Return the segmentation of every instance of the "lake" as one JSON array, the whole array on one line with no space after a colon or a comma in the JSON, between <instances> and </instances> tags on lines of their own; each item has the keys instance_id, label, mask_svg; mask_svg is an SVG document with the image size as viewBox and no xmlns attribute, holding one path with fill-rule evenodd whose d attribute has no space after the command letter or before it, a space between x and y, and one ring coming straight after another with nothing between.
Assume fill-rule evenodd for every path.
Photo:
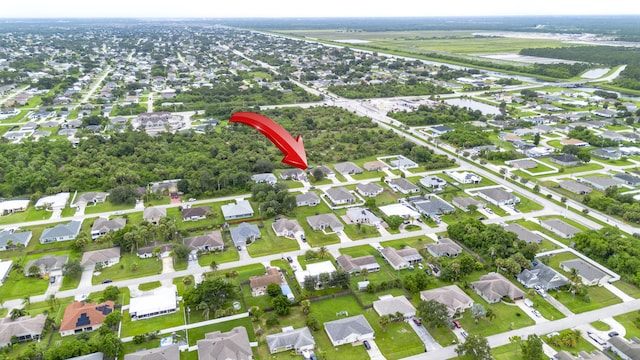
<instances>
[{"instance_id":1,"label":"lake","mask_svg":"<svg viewBox=\"0 0 640 360\"><path fill-rule=\"evenodd\" d=\"M497 107L489 105L474 100L466 99L456 98L454 99L448 99L444 100L447 104L454 105L460 107L464 107L468 108L472 110L477 110L481 111L485 115L491 114L492 115L496 115L500 114L500 109Z\"/></svg>"}]
</instances>

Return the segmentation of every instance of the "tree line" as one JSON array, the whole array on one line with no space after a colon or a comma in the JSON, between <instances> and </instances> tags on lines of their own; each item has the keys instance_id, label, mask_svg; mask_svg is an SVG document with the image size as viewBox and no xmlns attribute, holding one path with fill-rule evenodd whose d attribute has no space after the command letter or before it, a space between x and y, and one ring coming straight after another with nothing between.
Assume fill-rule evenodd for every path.
<instances>
[{"instance_id":1,"label":"tree line","mask_svg":"<svg viewBox=\"0 0 640 360\"><path fill-rule=\"evenodd\" d=\"M414 82L402 83L394 80L378 84L371 84L364 82L348 85L332 85L328 87L329 91L343 97L356 99L384 97L405 96L427 95L440 94L448 94L453 92L449 89L429 82L416 82L414 78Z\"/></svg>"},{"instance_id":2,"label":"tree line","mask_svg":"<svg viewBox=\"0 0 640 360\"><path fill-rule=\"evenodd\" d=\"M391 117L409 126L422 126L440 124L461 123L471 121L480 121L484 119L482 112L478 110L471 110L465 107L441 105L433 107L426 105L420 105L416 111L396 111L387 113L387 116Z\"/></svg>"}]
</instances>

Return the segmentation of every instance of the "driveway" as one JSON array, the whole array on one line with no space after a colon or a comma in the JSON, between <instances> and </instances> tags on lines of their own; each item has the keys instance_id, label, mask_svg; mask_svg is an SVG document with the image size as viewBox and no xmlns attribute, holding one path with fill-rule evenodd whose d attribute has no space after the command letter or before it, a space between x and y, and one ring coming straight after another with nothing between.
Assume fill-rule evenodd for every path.
<instances>
[{"instance_id":1,"label":"driveway","mask_svg":"<svg viewBox=\"0 0 640 360\"><path fill-rule=\"evenodd\" d=\"M514 302L523 312L536 322L536 324L543 322L550 321L542 316L538 316L533 313L534 309L526 305L523 300L518 300Z\"/></svg>"},{"instance_id":2,"label":"driveway","mask_svg":"<svg viewBox=\"0 0 640 360\"><path fill-rule=\"evenodd\" d=\"M89 288L93 287L92 286L92 280L94 269L92 265L89 269L85 269L82 273L81 279L79 284L78 289Z\"/></svg>"},{"instance_id":3,"label":"driveway","mask_svg":"<svg viewBox=\"0 0 640 360\"><path fill-rule=\"evenodd\" d=\"M379 348L373 339L368 339L367 341L369 342L371 349L367 351L368 355L369 355L370 359L375 360L386 360L386 359L383 355L379 349Z\"/></svg>"},{"instance_id":4,"label":"driveway","mask_svg":"<svg viewBox=\"0 0 640 360\"><path fill-rule=\"evenodd\" d=\"M436 342L434 338L430 334L423 326L419 326L415 324L412 320L405 320L412 328L416 333L424 344L427 351L432 351L443 348L442 346Z\"/></svg>"},{"instance_id":5,"label":"driveway","mask_svg":"<svg viewBox=\"0 0 640 360\"><path fill-rule=\"evenodd\" d=\"M167 256L162 259L163 265L162 273L165 274L169 273L173 273L175 270L173 266L173 259L171 256ZM165 279L160 281L163 286L171 286L173 282L172 283L172 279Z\"/></svg>"}]
</instances>

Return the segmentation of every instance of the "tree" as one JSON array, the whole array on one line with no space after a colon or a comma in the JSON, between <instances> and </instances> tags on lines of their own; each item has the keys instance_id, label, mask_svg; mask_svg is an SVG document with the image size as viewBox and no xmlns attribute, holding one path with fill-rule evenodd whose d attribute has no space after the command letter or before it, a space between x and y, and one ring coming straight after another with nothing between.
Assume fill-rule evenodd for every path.
<instances>
[{"instance_id":1,"label":"tree","mask_svg":"<svg viewBox=\"0 0 640 360\"><path fill-rule=\"evenodd\" d=\"M269 296L273 298L274 298L277 296L282 294L282 291L280 285L277 283L271 283L269 284L268 285L266 291Z\"/></svg>"},{"instance_id":2,"label":"tree","mask_svg":"<svg viewBox=\"0 0 640 360\"><path fill-rule=\"evenodd\" d=\"M533 144L536 146L538 146L540 142L540 139L541 137L539 132L536 132L534 135Z\"/></svg>"},{"instance_id":3,"label":"tree","mask_svg":"<svg viewBox=\"0 0 640 360\"><path fill-rule=\"evenodd\" d=\"M272 299L272 304L274 308L275 313L281 316L288 315L290 311L290 302L286 296L282 294L281 294Z\"/></svg>"},{"instance_id":4,"label":"tree","mask_svg":"<svg viewBox=\"0 0 640 360\"><path fill-rule=\"evenodd\" d=\"M569 291L573 293L576 293L572 290L574 290L581 284L582 284L581 280L581 276L576 268L571 268L567 277L570 283Z\"/></svg>"},{"instance_id":5,"label":"tree","mask_svg":"<svg viewBox=\"0 0 640 360\"><path fill-rule=\"evenodd\" d=\"M210 267L213 273L215 274L218 268L218 263L214 260L212 260L211 264L210 262Z\"/></svg>"},{"instance_id":6,"label":"tree","mask_svg":"<svg viewBox=\"0 0 640 360\"><path fill-rule=\"evenodd\" d=\"M520 347L521 337L519 336L513 336L509 338L510 343L516 344L515 349L514 357L517 356L518 348Z\"/></svg>"},{"instance_id":7,"label":"tree","mask_svg":"<svg viewBox=\"0 0 640 360\"><path fill-rule=\"evenodd\" d=\"M323 246L322 247L321 246L317 252L319 258L322 259L326 258L329 254L327 247Z\"/></svg>"},{"instance_id":8,"label":"tree","mask_svg":"<svg viewBox=\"0 0 640 360\"><path fill-rule=\"evenodd\" d=\"M390 315L386 314L388 315L383 315L379 317L378 321L381 328L382 328L383 332L386 332L386 328L391 322L391 320Z\"/></svg>"},{"instance_id":9,"label":"tree","mask_svg":"<svg viewBox=\"0 0 640 360\"><path fill-rule=\"evenodd\" d=\"M538 335L533 334L528 336L527 340L521 343L520 345L522 349L522 358L526 360L540 360L545 359L545 355L543 349L543 345L542 341Z\"/></svg>"},{"instance_id":10,"label":"tree","mask_svg":"<svg viewBox=\"0 0 640 360\"><path fill-rule=\"evenodd\" d=\"M392 216L385 217L383 218L391 230L397 230L404 221L404 220L405 219L400 216L396 215L390 215Z\"/></svg>"},{"instance_id":11,"label":"tree","mask_svg":"<svg viewBox=\"0 0 640 360\"><path fill-rule=\"evenodd\" d=\"M215 311L221 308L231 301L236 295L236 286L218 277L217 278L204 280L198 286L188 290L184 293L183 297L185 305L196 308L194 307L203 302L207 304L211 309Z\"/></svg>"},{"instance_id":12,"label":"tree","mask_svg":"<svg viewBox=\"0 0 640 360\"><path fill-rule=\"evenodd\" d=\"M254 321L259 321L259 320L264 313L264 312L261 308L257 306L254 306L250 309L250 313Z\"/></svg>"},{"instance_id":13,"label":"tree","mask_svg":"<svg viewBox=\"0 0 640 360\"><path fill-rule=\"evenodd\" d=\"M490 323L494 318L495 320L496 315L494 311L490 308L489 307L486 311L485 317L489 320Z\"/></svg>"},{"instance_id":14,"label":"tree","mask_svg":"<svg viewBox=\"0 0 640 360\"><path fill-rule=\"evenodd\" d=\"M121 204L134 205L138 196L136 189L132 186L121 186L114 188L109 191L109 201L113 204Z\"/></svg>"},{"instance_id":15,"label":"tree","mask_svg":"<svg viewBox=\"0 0 640 360\"><path fill-rule=\"evenodd\" d=\"M111 286L107 286L103 292L102 296L101 301L108 301L106 300L116 301L118 298L120 294L120 290L116 286L110 285Z\"/></svg>"},{"instance_id":16,"label":"tree","mask_svg":"<svg viewBox=\"0 0 640 360\"><path fill-rule=\"evenodd\" d=\"M109 330L112 329L116 328L122 319L122 314L118 311L113 311L107 315L103 321L102 327L104 327Z\"/></svg>"},{"instance_id":17,"label":"tree","mask_svg":"<svg viewBox=\"0 0 640 360\"><path fill-rule=\"evenodd\" d=\"M432 327L444 327L448 325L449 319L449 312L445 304L443 304L434 300L430 300L426 301L422 301L418 304L417 309L418 317L425 323Z\"/></svg>"},{"instance_id":18,"label":"tree","mask_svg":"<svg viewBox=\"0 0 640 360\"><path fill-rule=\"evenodd\" d=\"M23 309L15 308L13 308L10 313L10 316L11 320L15 320L23 316L24 316L28 315L27 311Z\"/></svg>"},{"instance_id":19,"label":"tree","mask_svg":"<svg viewBox=\"0 0 640 360\"><path fill-rule=\"evenodd\" d=\"M308 316L306 324L310 329L310 330L315 331L319 330L321 325L317 318L315 316L311 315L309 316Z\"/></svg>"},{"instance_id":20,"label":"tree","mask_svg":"<svg viewBox=\"0 0 640 360\"><path fill-rule=\"evenodd\" d=\"M315 277L310 276L306 276L304 279L303 286L304 289L309 292L315 290L317 281Z\"/></svg>"},{"instance_id":21,"label":"tree","mask_svg":"<svg viewBox=\"0 0 640 360\"><path fill-rule=\"evenodd\" d=\"M41 275L41 271L40 267L36 265L33 265L29 267L28 272L29 276L34 277L38 277Z\"/></svg>"},{"instance_id":22,"label":"tree","mask_svg":"<svg viewBox=\"0 0 640 360\"><path fill-rule=\"evenodd\" d=\"M303 314L308 315L310 312L311 304L310 300L305 299L300 302L301 307Z\"/></svg>"},{"instance_id":23,"label":"tree","mask_svg":"<svg viewBox=\"0 0 640 360\"><path fill-rule=\"evenodd\" d=\"M471 314L474 319L476 324L477 324L479 319L486 316L486 311L484 307L480 304L476 303L470 309Z\"/></svg>"},{"instance_id":24,"label":"tree","mask_svg":"<svg viewBox=\"0 0 640 360\"><path fill-rule=\"evenodd\" d=\"M120 338L114 333L107 333L100 338L98 344L98 348L108 357L116 357L123 349L123 344Z\"/></svg>"},{"instance_id":25,"label":"tree","mask_svg":"<svg viewBox=\"0 0 640 360\"><path fill-rule=\"evenodd\" d=\"M319 168L315 168L312 172L313 177L316 182L324 179L324 175L323 171Z\"/></svg>"},{"instance_id":26,"label":"tree","mask_svg":"<svg viewBox=\"0 0 640 360\"><path fill-rule=\"evenodd\" d=\"M187 261L191 250L190 251L189 247L183 244L179 244L173 247L173 254L175 255L177 259L183 261Z\"/></svg>"},{"instance_id":27,"label":"tree","mask_svg":"<svg viewBox=\"0 0 640 360\"><path fill-rule=\"evenodd\" d=\"M72 278L76 278L76 279L80 277L83 271L83 269L78 259L72 259L67 262L67 263L63 265L62 272L64 276Z\"/></svg>"},{"instance_id":28,"label":"tree","mask_svg":"<svg viewBox=\"0 0 640 360\"><path fill-rule=\"evenodd\" d=\"M469 335L466 339L464 343L460 344L456 347L456 353L460 356L464 355L468 355L471 359L476 360L490 360L492 359L489 345L487 339L479 335Z\"/></svg>"}]
</instances>

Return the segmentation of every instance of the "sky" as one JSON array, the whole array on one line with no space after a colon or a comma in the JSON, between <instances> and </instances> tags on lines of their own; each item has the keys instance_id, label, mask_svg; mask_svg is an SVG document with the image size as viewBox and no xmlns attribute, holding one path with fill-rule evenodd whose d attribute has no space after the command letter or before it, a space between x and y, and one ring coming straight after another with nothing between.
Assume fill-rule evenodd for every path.
<instances>
[{"instance_id":1,"label":"sky","mask_svg":"<svg viewBox=\"0 0 640 360\"><path fill-rule=\"evenodd\" d=\"M79 0L6 0L0 6L0 18L75 18L89 17L94 18L113 17L184 18L251 17L385 17L408 16L481 16L566 15L612 15L616 14L640 15L640 1L636 0L454 0L407 0L395 1L373 0L229 0L154 0L150 1L122 0L93 1Z\"/></svg>"}]
</instances>

